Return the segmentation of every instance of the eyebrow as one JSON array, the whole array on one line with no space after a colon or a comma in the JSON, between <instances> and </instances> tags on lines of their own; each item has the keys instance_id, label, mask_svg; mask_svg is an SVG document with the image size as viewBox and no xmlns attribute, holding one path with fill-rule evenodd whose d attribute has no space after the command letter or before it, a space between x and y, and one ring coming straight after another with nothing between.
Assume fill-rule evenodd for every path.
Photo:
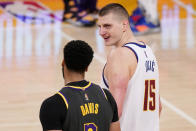
<instances>
[{"instance_id":1,"label":"eyebrow","mask_svg":"<svg viewBox=\"0 0 196 131\"><path fill-rule=\"evenodd\" d=\"M107 23L102 26L110 26L112 25Z\"/></svg>"}]
</instances>

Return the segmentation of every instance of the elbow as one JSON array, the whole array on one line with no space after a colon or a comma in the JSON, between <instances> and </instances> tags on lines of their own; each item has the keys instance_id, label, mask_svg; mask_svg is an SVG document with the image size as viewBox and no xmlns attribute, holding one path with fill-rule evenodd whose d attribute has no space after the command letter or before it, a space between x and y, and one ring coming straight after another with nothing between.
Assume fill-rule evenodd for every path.
<instances>
[{"instance_id":1,"label":"elbow","mask_svg":"<svg viewBox=\"0 0 196 131\"><path fill-rule=\"evenodd\" d=\"M122 115L122 110L119 110L118 113L119 119Z\"/></svg>"}]
</instances>

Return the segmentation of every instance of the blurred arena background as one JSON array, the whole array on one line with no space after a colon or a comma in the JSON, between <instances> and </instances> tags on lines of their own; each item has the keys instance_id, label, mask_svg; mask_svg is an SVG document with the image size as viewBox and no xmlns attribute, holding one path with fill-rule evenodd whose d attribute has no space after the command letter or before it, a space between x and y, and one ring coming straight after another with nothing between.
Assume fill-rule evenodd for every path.
<instances>
[{"instance_id":1,"label":"blurred arena background","mask_svg":"<svg viewBox=\"0 0 196 131\"><path fill-rule=\"evenodd\" d=\"M41 125L39 121L39 111L41 103L45 98L52 95L64 86L61 71L62 48L69 40L76 39L80 39L89 42L95 51L95 55L86 78L99 84L101 78L102 68L104 66L107 54L111 50L103 46L103 41L100 37L96 26L90 27L78 27L61 21L64 6L62 0L0 0L0 131L19 131L24 130L28 131L41 130ZM152 34L136 36L139 40L143 40L152 47L158 59L160 72L160 92L163 104L163 111L160 120L160 131L196 131L196 80L193 79L196 77L196 6L196 0L158 0L157 6L161 24L161 32ZM115 2L122 3L131 14L137 6L137 0L98 0L97 7L100 8L108 3ZM7 4L13 4L9 8L5 8ZM17 3L12 3L17 1Z\"/></svg>"}]
</instances>

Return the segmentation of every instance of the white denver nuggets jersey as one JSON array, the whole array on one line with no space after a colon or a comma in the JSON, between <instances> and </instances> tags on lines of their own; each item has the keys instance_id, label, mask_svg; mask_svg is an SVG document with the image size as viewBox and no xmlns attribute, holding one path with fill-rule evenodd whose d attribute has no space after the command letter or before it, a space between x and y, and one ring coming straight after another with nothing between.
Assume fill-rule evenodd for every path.
<instances>
[{"instance_id":1,"label":"white denver nuggets jersey","mask_svg":"<svg viewBox=\"0 0 196 131\"><path fill-rule=\"evenodd\" d=\"M149 46L145 45L140 45L136 43L129 43L124 45L124 47L126 47L133 51L135 53L137 60L137 65L136 70L132 77L129 81L126 94L123 108L122 115L120 119L121 129L123 131L159 131L159 78L158 65L155 57L152 51ZM108 87L107 82L103 74L103 83L104 83L106 87Z\"/></svg>"}]
</instances>

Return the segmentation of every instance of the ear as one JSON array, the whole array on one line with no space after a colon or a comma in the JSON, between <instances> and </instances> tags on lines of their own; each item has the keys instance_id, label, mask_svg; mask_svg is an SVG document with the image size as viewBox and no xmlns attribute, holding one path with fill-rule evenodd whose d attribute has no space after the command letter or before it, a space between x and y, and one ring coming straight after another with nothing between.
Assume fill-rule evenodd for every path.
<instances>
[{"instance_id":1,"label":"ear","mask_svg":"<svg viewBox=\"0 0 196 131\"><path fill-rule=\"evenodd\" d=\"M88 66L85 71L86 73L88 70Z\"/></svg>"},{"instance_id":2,"label":"ear","mask_svg":"<svg viewBox=\"0 0 196 131\"><path fill-rule=\"evenodd\" d=\"M123 23L123 31L124 33L127 29L129 24L129 21L128 20L124 20Z\"/></svg>"},{"instance_id":3,"label":"ear","mask_svg":"<svg viewBox=\"0 0 196 131\"><path fill-rule=\"evenodd\" d=\"M65 62L64 64L64 60L63 58L62 65L62 72L63 78L65 78L64 73L64 68Z\"/></svg>"},{"instance_id":4,"label":"ear","mask_svg":"<svg viewBox=\"0 0 196 131\"><path fill-rule=\"evenodd\" d=\"M62 65L63 68L65 64L64 59L63 58Z\"/></svg>"}]
</instances>

